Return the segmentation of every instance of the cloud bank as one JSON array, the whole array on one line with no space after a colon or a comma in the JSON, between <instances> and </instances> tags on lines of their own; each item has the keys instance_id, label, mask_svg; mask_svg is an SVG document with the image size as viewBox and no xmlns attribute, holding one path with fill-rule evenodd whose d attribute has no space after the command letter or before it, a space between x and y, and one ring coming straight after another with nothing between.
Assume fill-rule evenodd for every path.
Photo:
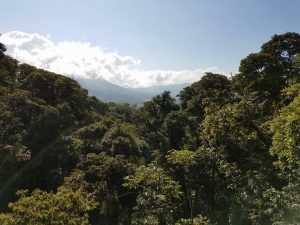
<instances>
[{"instance_id":1,"label":"cloud bank","mask_svg":"<svg viewBox=\"0 0 300 225\"><path fill-rule=\"evenodd\" d=\"M218 68L214 67L205 69L189 70L145 70L139 69L141 61L129 56L124 56L120 55L116 52L108 51L99 46L93 46L89 43L83 42L66 41L57 43L53 42L49 36L45 36L35 33L26 33L18 31L4 33L0 38L0 42L4 43L7 47L7 54L15 58L21 62L33 65L37 67L68 76L73 78L90 79L103 79L118 85L130 87L145 87L157 85L168 85L182 83L190 83L199 80L205 72L219 72Z\"/></svg>"}]
</instances>

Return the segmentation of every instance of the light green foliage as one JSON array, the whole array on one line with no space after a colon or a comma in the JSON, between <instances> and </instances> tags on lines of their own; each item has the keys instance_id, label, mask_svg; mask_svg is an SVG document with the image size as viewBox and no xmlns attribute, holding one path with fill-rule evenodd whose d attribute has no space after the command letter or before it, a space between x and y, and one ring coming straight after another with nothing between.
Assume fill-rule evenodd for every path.
<instances>
[{"instance_id":1,"label":"light green foliage","mask_svg":"<svg viewBox=\"0 0 300 225\"><path fill-rule=\"evenodd\" d=\"M300 129L300 95L298 95L289 105L281 109L278 115L272 120L271 125L271 129L274 134L273 137L272 146L270 152L272 155L277 157L277 159L274 164L281 169L283 169L287 167L291 169L295 167L297 168L300 164L300 137L299 133Z\"/></svg>"},{"instance_id":2,"label":"light green foliage","mask_svg":"<svg viewBox=\"0 0 300 225\"><path fill-rule=\"evenodd\" d=\"M201 215L198 216L193 218L193 222L191 224L191 221L187 219L181 219L174 224L176 225L212 225L214 224L210 222L210 220L205 217Z\"/></svg>"},{"instance_id":3,"label":"light green foliage","mask_svg":"<svg viewBox=\"0 0 300 225\"><path fill-rule=\"evenodd\" d=\"M266 176L257 174L249 178L249 184L253 182L249 187L248 191L243 190L242 193L245 201L244 207L238 206L243 210L247 210L248 223L258 225L262 224L283 225L292 225L299 224L300 220L299 214L300 210L300 203L299 192L300 188L299 183L299 170L294 170L293 173L292 178L289 183L280 190L270 186L266 178ZM248 197L247 194L251 194ZM241 224L240 222L235 224Z\"/></svg>"},{"instance_id":4,"label":"light green foliage","mask_svg":"<svg viewBox=\"0 0 300 225\"><path fill-rule=\"evenodd\" d=\"M297 53L296 58L296 62L299 66L300 64L300 53Z\"/></svg>"},{"instance_id":5,"label":"light green foliage","mask_svg":"<svg viewBox=\"0 0 300 225\"><path fill-rule=\"evenodd\" d=\"M281 94L282 92L282 100L285 105L289 104L290 102L294 100L294 98L300 94L300 83L296 83L296 84L289 86L283 89L282 88Z\"/></svg>"},{"instance_id":6,"label":"light green foliage","mask_svg":"<svg viewBox=\"0 0 300 225\"><path fill-rule=\"evenodd\" d=\"M62 189L56 193L49 193L38 190L33 191L31 195L29 196L22 194L17 202L8 204L11 211L11 213L4 214L0 214L0 222L4 225L29 225L33 224L38 225L42 225L46 224L53 225L89 225L87 213L97 206L91 195L86 194L80 190L73 192L66 189Z\"/></svg>"},{"instance_id":7,"label":"light green foliage","mask_svg":"<svg viewBox=\"0 0 300 225\"><path fill-rule=\"evenodd\" d=\"M180 167L186 168L190 166L192 166L196 164L196 153L188 150L180 150L178 151L171 151L166 157L167 161L172 164L182 166Z\"/></svg>"},{"instance_id":8,"label":"light green foliage","mask_svg":"<svg viewBox=\"0 0 300 225\"><path fill-rule=\"evenodd\" d=\"M244 170L260 167L262 162L267 163L267 144L265 139L259 126L259 120L257 116L259 109L256 105L248 101L240 101L242 102L227 105L212 115L207 116L201 125L201 131L202 142L204 146L213 147L217 148L222 147L224 150L229 162L235 162Z\"/></svg>"},{"instance_id":9,"label":"light green foliage","mask_svg":"<svg viewBox=\"0 0 300 225\"><path fill-rule=\"evenodd\" d=\"M162 224L174 224L174 215L181 195L180 188L179 184L172 179L164 170L157 165L151 164L147 166L142 166L137 168L134 175L127 177L124 186L134 191L137 191L138 193L136 205L134 208L132 224L143 224L147 225Z\"/></svg>"},{"instance_id":10,"label":"light green foliage","mask_svg":"<svg viewBox=\"0 0 300 225\"><path fill-rule=\"evenodd\" d=\"M213 202L217 205L212 205L211 216L212 221L217 220L218 225L226 214L232 216L231 220L233 224L245 224L249 223L248 217L251 213L250 211L258 209L261 205L261 198L265 188L271 187L266 183L272 176L272 163L271 158L268 154L269 141L261 126L261 110L259 106L249 101L244 100L238 103L228 104L218 111L213 114L206 117L201 125L202 131L201 135L203 146L202 153L206 158L206 163L212 171L211 175L210 192L208 189L208 194ZM227 205L228 212L224 209L220 209L216 206L221 205ZM212 218L214 214L215 218Z\"/></svg>"}]
</instances>

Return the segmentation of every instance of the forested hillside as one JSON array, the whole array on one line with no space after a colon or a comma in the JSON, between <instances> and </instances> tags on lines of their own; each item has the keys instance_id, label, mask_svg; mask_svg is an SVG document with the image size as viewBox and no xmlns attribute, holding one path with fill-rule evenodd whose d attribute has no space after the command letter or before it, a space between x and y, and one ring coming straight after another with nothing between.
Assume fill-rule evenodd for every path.
<instances>
[{"instance_id":1,"label":"forested hillside","mask_svg":"<svg viewBox=\"0 0 300 225\"><path fill-rule=\"evenodd\" d=\"M0 224L9 225L44 224L91 225L185 225L189 224L200 225L237 225L300 224L300 56L300 34L290 32L280 35L275 35L261 47L259 52L250 54L241 60L239 72L230 78L220 74L207 73L198 81L180 91L179 103L166 91L146 102L139 108L124 104L105 103L92 97L75 80L18 62L5 54L6 47L0 43Z\"/></svg>"}]
</instances>

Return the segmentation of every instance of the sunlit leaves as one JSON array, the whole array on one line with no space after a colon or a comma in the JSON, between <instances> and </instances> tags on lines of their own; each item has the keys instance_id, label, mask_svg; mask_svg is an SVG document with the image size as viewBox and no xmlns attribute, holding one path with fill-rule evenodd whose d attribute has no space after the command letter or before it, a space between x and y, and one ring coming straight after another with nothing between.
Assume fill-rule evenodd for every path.
<instances>
[{"instance_id":1,"label":"sunlit leaves","mask_svg":"<svg viewBox=\"0 0 300 225\"><path fill-rule=\"evenodd\" d=\"M158 166L154 164L150 164L150 165L137 168L135 174L132 176L127 177L124 186L129 188L138 192L137 203L134 209L133 220L133 224L174 224L173 215L174 217L174 211L176 210L178 201L181 195L180 188L179 184L172 179L163 169Z\"/></svg>"},{"instance_id":2,"label":"sunlit leaves","mask_svg":"<svg viewBox=\"0 0 300 225\"><path fill-rule=\"evenodd\" d=\"M38 190L33 191L32 195L26 196L23 191L18 201L8 205L11 210L11 213L4 214L0 214L0 222L4 225L24 225L33 224L40 225L44 224L55 225L89 225L87 213L96 207L97 205L92 196L93 195L88 195L80 190L74 192L67 189L62 189L56 193L49 193Z\"/></svg>"},{"instance_id":3,"label":"sunlit leaves","mask_svg":"<svg viewBox=\"0 0 300 225\"><path fill-rule=\"evenodd\" d=\"M300 164L300 104L300 95L298 95L289 105L280 110L279 114L272 120L271 126L271 130L274 132L272 148L270 150L271 154L277 157L278 160L275 161L275 165L282 169L286 167L292 168L296 166L297 168Z\"/></svg>"}]
</instances>

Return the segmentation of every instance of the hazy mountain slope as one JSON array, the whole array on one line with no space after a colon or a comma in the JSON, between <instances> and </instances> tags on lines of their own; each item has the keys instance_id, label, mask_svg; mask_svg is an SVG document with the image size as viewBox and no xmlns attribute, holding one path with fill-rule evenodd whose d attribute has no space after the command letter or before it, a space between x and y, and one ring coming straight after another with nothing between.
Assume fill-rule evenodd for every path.
<instances>
[{"instance_id":1,"label":"hazy mountain slope","mask_svg":"<svg viewBox=\"0 0 300 225\"><path fill-rule=\"evenodd\" d=\"M143 95L143 94L139 92L135 92L135 91L128 88L124 88L120 86L111 83L104 80L81 79L80 79L76 80L86 89L89 91L89 95L91 95L95 96L100 99L107 102L115 102L119 103L126 102L133 104L140 104L144 101L150 96L146 95Z\"/></svg>"},{"instance_id":2,"label":"hazy mountain slope","mask_svg":"<svg viewBox=\"0 0 300 225\"><path fill-rule=\"evenodd\" d=\"M164 91L170 91L172 96L175 97L178 95L183 88L189 85L188 83L183 83L183 84L165 85L160 85L143 88L133 88L133 90L145 93L152 95L154 95L162 93Z\"/></svg>"},{"instance_id":3,"label":"hazy mountain slope","mask_svg":"<svg viewBox=\"0 0 300 225\"><path fill-rule=\"evenodd\" d=\"M104 80L81 79L76 80L86 89L89 91L89 95L93 95L102 100L108 102L113 102L122 103L126 102L132 104L140 105L145 101L150 99L152 97L161 93L164 91L171 91L173 97L177 97L176 96L184 87L189 84L180 84L165 86L156 86L144 88L126 88L116 85Z\"/></svg>"}]
</instances>

